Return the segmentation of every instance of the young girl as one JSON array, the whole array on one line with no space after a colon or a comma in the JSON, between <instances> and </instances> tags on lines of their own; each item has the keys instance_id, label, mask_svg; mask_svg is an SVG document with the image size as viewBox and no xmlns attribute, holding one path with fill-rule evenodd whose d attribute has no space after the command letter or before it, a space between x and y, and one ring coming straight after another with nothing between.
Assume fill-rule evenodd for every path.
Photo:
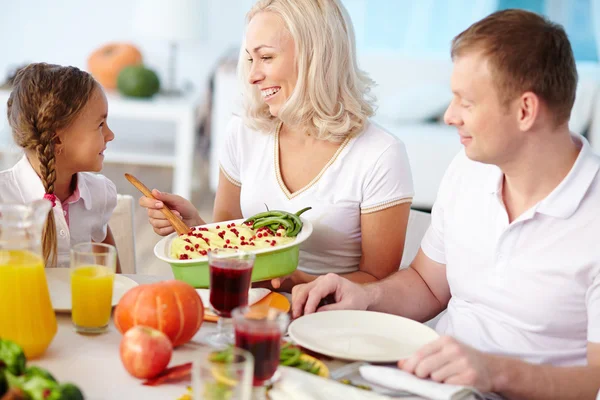
<instances>
[{"instance_id":1,"label":"young girl","mask_svg":"<svg viewBox=\"0 0 600 400\"><path fill-rule=\"evenodd\" d=\"M74 67L66 67L41 63L33 63L19 71L14 80L13 89L8 101L7 116L16 144L22 148L25 154L19 162L10 169L0 172L0 202L26 204L38 199L45 198L52 202L53 208L49 214L42 238L42 248L47 267L69 267L69 248L75 244L88 241L101 242L114 245L114 239L107 224L116 204L116 187L107 177L89 172L99 172L102 168L107 142L114 140L114 135L107 125L107 100L101 87L89 74Z\"/></svg>"}]
</instances>

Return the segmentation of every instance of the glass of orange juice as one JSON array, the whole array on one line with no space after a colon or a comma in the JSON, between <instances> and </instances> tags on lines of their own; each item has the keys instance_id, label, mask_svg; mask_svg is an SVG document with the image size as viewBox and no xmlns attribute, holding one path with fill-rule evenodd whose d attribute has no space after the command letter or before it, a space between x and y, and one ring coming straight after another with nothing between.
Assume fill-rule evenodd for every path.
<instances>
[{"instance_id":1,"label":"glass of orange juice","mask_svg":"<svg viewBox=\"0 0 600 400\"><path fill-rule=\"evenodd\" d=\"M107 244L86 242L75 245L71 250L71 275L72 319L75 331L79 333L96 334L105 332L108 327L112 309L112 298L114 278L116 269L116 259L117 253L115 247Z\"/></svg>"}]
</instances>

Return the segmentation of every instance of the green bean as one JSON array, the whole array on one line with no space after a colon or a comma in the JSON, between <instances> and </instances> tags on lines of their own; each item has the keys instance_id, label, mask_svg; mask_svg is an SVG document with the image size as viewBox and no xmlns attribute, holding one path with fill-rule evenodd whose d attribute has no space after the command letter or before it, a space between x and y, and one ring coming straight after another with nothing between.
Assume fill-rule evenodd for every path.
<instances>
[{"instance_id":1,"label":"green bean","mask_svg":"<svg viewBox=\"0 0 600 400\"><path fill-rule=\"evenodd\" d=\"M253 229L257 229L266 226L276 223L283 225L286 229L293 229L294 227L293 223L288 220L284 218L276 217L271 217L269 218L265 218L254 222Z\"/></svg>"},{"instance_id":2,"label":"green bean","mask_svg":"<svg viewBox=\"0 0 600 400\"><path fill-rule=\"evenodd\" d=\"M290 348L288 347L292 346L291 342L285 342L281 347L282 351L284 349Z\"/></svg>"},{"instance_id":3,"label":"green bean","mask_svg":"<svg viewBox=\"0 0 600 400\"><path fill-rule=\"evenodd\" d=\"M288 359L294 355L295 353L295 349L285 349L280 352L280 361L283 361Z\"/></svg>"},{"instance_id":4,"label":"green bean","mask_svg":"<svg viewBox=\"0 0 600 400\"><path fill-rule=\"evenodd\" d=\"M259 219L269 217L282 217L286 216L280 211L275 211L270 211L259 213L245 220L244 223L250 222Z\"/></svg>"},{"instance_id":5,"label":"green bean","mask_svg":"<svg viewBox=\"0 0 600 400\"><path fill-rule=\"evenodd\" d=\"M281 362L282 365L287 366L291 366L295 363L300 359L301 353L299 349L297 348L293 349L295 350L294 354L285 360Z\"/></svg>"},{"instance_id":6,"label":"green bean","mask_svg":"<svg viewBox=\"0 0 600 400\"><path fill-rule=\"evenodd\" d=\"M295 213L295 215L299 217L300 215L309 210L313 208L311 207L306 207L302 209Z\"/></svg>"},{"instance_id":7,"label":"green bean","mask_svg":"<svg viewBox=\"0 0 600 400\"><path fill-rule=\"evenodd\" d=\"M290 237L292 236L296 236L299 231L301 230L302 226L302 222L298 216L294 214L286 212L283 213L285 213L287 218L292 221L294 226L292 230L288 230L286 227L286 236Z\"/></svg>"},{"instance_id":8,"label":"green bean","mask_svg":"<svg viewBox=\"0 0 600 400\"><path fill-rule=\"evenodd\" d=\"M275 232L279 229L279 226L283 226L286 230L285 236L290 237L297 236L301 230L303 225L302 221L299 216L313 207L306 207L295 213L291 213L286 211L276 210L272 210L259 213L245 220L244 223L252 222L253 224L252 229L258 229L262 227L267 226Z\"/></svg>"}]
</instances>

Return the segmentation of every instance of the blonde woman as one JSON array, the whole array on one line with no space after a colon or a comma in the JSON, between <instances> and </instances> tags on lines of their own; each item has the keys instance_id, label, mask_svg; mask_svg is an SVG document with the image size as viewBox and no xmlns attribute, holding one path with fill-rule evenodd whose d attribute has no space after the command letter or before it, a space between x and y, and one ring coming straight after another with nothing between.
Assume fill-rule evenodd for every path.
<instances>
[{"instance_id":1,"label":"blonde woman","mask_svg":"<svg viewBox=\"0 0 600 400\"><path fill-rule=\"evenodd\" d=\"M256 3L247 15L247 27L238 65L245 100L243 116L232 119L227 132L219 133L228 135L220 160L220 178L215 201L213 220L220 221L244 218L265 210L265 203L271 209L295 211L308 206L313 208L302 215L313 223L313 235L302 245L298 270L290 277L272 282L274 288L290 292L294 285L311 281L320 275L331 272L339 274L355 282L365 283L380 280L396 271L401 261L413 187L408 159L403 143L370 121L375 109L368 93L373 82L357 67L353 27L345 9L338 0L263 0ZM178 196L154 191L158 201L142 197L139 204L148 209L149 220L157 234L166 235L174 231L158 210L165 204L176 211L190 227L205 223L190 202Z\"/></svg>"}]
</instances>

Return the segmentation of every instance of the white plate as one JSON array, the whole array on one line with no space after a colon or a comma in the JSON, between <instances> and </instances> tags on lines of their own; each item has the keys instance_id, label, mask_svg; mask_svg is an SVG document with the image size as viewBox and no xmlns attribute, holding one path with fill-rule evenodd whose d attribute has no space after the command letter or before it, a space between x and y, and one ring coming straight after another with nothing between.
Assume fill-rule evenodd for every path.
<instances>
[{"instance_id":1,"label":"white plate","mask_svg":"<svg viewBox=\"0 0 600 400\"><path fill-rule=\"evenodd\" d=\"M422 346L436 339L440 336L432 329L421 323L405 318L389 314L367 311L338 310L320 312L304 316L295 320L290 324L288 332L292 340L297 344L305 348L322 354L341 359L388 363L407 358Z\"/></svg>"},{"instance_id":2,"label":"white plate","mask_svg":"<svg viewBox=\"0 0 600 400\"><path fill-rule=\"evenodd\" d=\"M174 259L169 256L172 240L177 237L177 233L175 232L161 239L154 247L154 253L156 257L163 261L173 264L183 265L188 264L196 264L200 262L207 262L209 256L203 256L196 258L184 260ZM308 239L312 233L313 229L312 223L304 218L300 217L304 226L293 241L273 247L268 247L255 250L245 250L255 254L262 254L280 250L298 245ZM197 227L204 227L211 228L218 225L225 225L229 223L242 223L246 219L236 219L238 220L233 220L207 224L199 226Z\"/></svg>"},{"instance_id":3,"label":"white plate","mask_svg":"<svg viewBox=\"0 0 600 400\"><path fill-rule=\"evenodd\" d=\"M53 307L56 312L70 312L72 307L71 299L70 268L47 268L45 270L51 299ZM116 306L123 295L130 289L138 285L138 283L127 277L116 273L114 282L113 291L112 305Z\"/></svg>"}]
</instances>

